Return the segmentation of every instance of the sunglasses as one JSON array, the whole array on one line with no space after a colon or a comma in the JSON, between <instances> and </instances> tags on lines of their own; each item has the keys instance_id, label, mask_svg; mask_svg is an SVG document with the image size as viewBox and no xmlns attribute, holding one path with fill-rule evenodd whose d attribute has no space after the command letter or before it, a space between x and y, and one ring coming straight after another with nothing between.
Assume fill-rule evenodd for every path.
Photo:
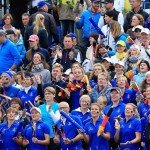
<instances>
[{"instance_id":1,"label":"sunglasses","mask_svg":"<svg viewBox=\"0 0 150 150\"><path fill-rule=\"evenodd\" d=\"M141 29L137 29L139 28L135 29L134 33L135 32L141 32Z\"/></svg>"}]
</instances>

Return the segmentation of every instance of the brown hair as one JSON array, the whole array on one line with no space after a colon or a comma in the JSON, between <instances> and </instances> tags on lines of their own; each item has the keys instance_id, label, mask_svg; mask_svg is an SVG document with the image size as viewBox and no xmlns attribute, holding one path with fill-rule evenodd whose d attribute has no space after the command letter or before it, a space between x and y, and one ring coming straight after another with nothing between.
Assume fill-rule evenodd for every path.
<instances>
[{"instance_id":1,"label":"brown hair","mask_svg":"<svg viewBox=\"0 0 150 150\"><path fill-rule=\"evenodd\" d=\"M46 87L44 90L44 93L47 91L53 94L54 96L56 94L56 90L52 87L48 87L50 86Z\"/></svg>"},{"instance_id":2,"label":"brown hair","mask_svg":"<svg viewBox=\"0 0 150 150\"><path fill-rule=\"evenodd\" d=\"M103 44L98 44L96 51L96 53L95 57L99 57L100 56L99 51L99 49L103 48L107 49L105 45Z\"/></svg>"},{"instance_id":3,"label":"brown hair","mask_svg":"<svg viewBox=\"0 0 150 150\"><path fill-rule=\"evenodd\" d=\"M43 64L44 68L45 69L49 69L49 65L46 63L45 58L41 53L37 52L33 55L34 57L35 54L39 54L41 57L41 63ZM30 68L28 69L30 72L34 64L33 63L33 58L32 60L29 64L28 67Z\"/></svg>"},{"instance_id":4,"label":"brown hair","mask_svg":"<svg viewBox=\"0 0 150 150\"><path fill-rule=\"evenodd\" d=\"M110 25L110 30L113 37L116 38L121 34L121 28L120 24L116 21L112 21Z\"/></svg>"},{"instance_id":5,"label":"brown hair","mask_svg":"<svg viewBox=\"0 0 150 150\"><path fill-rule=\"evenodd\" d=\"M56 63L52 66L52 70L55 68L59 67L61 70L62 73L63 71L63 66L61 64L57 63Z\"/></svg>"},{"instance_id":6,"label":"brown hair","mask_svg":"<svg viewBox=\"0 0 150 150\"><path fill-rule=\"evenodd\" d=\"M17 114L18 113L17 110L11 107L10 107L6 110L6 114L10 113L12 111L16 113Z\"/></svg>"},{"instance_id":7,"label":"brown hair","mask_svg":"<svg viewBox=\"0 0 150 150\"><path fill-rule=\"evenodd\" d=\"M3 17L2 19L4 20L9 16L12 24L13 21L13 18L11 14L10 13L6 13Z\"/></svg>"},{"instance_id":8,"label":"brown hair","mask_svg":"<svg viewBox=\"0 0 150 150\"><path fill-rule=\"evenodd\" d=\"M142 15L140 14L134 14L132 18L135 16L136 16L140 23L138 24L141 25L143 26L144 24L144 19Z\"/></svg>"}]
</instances>

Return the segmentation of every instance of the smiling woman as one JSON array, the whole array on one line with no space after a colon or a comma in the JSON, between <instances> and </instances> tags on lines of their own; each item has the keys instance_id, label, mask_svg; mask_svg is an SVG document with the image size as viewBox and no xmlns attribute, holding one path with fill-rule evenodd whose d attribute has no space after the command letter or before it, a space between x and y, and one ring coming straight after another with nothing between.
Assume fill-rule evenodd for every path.
<instances>
[{"instance_id":1,"label":"smiling woman","mask_svg":"<svg viewBox=\"0 0 150 150\"><path fill-rule=\"evenodd\" d=\"M1 149L12 149L12 147L16 150L20 150L20 145L18 145L22 143L22 139L19 135L20 132L22 132L21 128L19 127L20 123L15 121L15 118L17 114L17 112L14 108L10 107L9 107L6 112L7 120L8 121L1 124L0 125L0 134L2 139L0 140L2 140L1 147L2 145Z\"/></svg>"},{"instance_id":2,"label":"smiling woman","mask_svg":"<svg viewBox=\"0 0 150 150\"><path fill-rule=\"evenodd\" d=\"M120 146L120 150L123 150L127 148L130 149L138 150L140 148L140 144L139 144L141 140L141 121L136 118L135 117L137 109L137 108L134 104L130 103L127 103L125 109L125 119L124 119L119 122L117 121L119 120L115 120L115 127L116 131L115 136L115 140L118 141L119 139Z\"/></svg>"}]
</instances>

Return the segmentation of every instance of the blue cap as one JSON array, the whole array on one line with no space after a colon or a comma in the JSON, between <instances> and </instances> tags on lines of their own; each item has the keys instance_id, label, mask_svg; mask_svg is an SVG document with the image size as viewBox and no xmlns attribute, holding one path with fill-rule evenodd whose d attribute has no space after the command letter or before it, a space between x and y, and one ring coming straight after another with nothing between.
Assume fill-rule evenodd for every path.
<instances>
[{"instance_id":1,"label":"blue cap","mask_svg":"<svg viewBox=\"0 0 150 150\"><path fill-rule=\"evenodd\" d=\"M10 79L12 79L13 75L11 72L12 71L8 71L1 73L4 74Z\"/></svg>"},{"instance_id":2,"label":"blue cap","mask_svg":"<svg viewBox=\"0 0 150 150\"><path fill-rule=\"evenodd\" d=\"M100 2L102 0L91 0L92 4L94 2Z\"/></svg>"},{"instance_id":3,"label":"blue cap","mask_svg":"<svg viewBox=\"0 0 150 150\"><path fill-rule=\"evenodd\" d=\"M44 1L40 1L37 5L38 8L40 8L44 6L45 5L49 6L50 4Z\"/></svg>"},{"instance_id":4,"label":"blue cap","mask_svg":"<svg viewBox=\"0 0 150 150\"><path fill-rule=\"evenodd\" d=\"M76 34L71 32L68 34L71 38L76 38Z\"/></svg>"}]
</instances>

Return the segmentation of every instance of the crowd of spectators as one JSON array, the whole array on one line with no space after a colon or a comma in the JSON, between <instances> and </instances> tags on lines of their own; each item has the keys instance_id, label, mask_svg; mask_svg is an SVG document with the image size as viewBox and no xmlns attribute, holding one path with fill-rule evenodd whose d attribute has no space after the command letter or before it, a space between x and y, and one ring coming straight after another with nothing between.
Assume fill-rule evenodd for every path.
<instances>
[{"instance_id":1,"label":"crowd of spectators","mask_svg":"<svg viewBox=\"0 0 150 150\"><path fill-rule=\"evenodd\" d=\"M0 150L7 150L89 150L150 150L150 15L142 8L144 2L150 3L150 1L134 0L61 0L53 1L49 0L45 1L41 0L9 0L9 13L4 14L0 26ZM112 108L112 114L109 113Z\"/></svg>"}]
</instances>

